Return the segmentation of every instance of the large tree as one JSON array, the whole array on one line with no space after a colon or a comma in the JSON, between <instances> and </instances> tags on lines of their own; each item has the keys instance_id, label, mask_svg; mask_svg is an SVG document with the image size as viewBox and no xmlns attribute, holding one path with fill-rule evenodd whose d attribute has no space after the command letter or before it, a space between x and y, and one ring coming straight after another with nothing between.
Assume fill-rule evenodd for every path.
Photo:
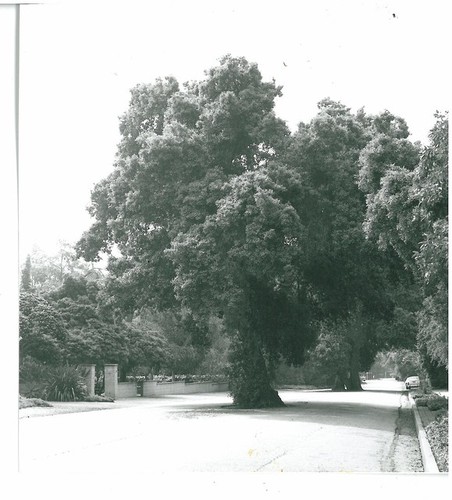
<instances>
[{"instance_id":1,"label":"large tree","mask_svg":"<svg viewBox=\"0 0 452 500\"><path fill-rule=\"evenodd\" d=\"M400 248L380 253L371 238L366 239L362 226L372 201L363 193L377 197L378 188L390 164L403 162L411 170L417 165L419 148L408 141L407 123L387 112L371 117L361 110L355 114L341 104L325 98L319 105L319 113L309 124L302 124L292 137L284 123L274 115L273 106L282 90L272 82L264 82L257 66L241 58L226 57L201 80L180 86L174 78L159 79L153 84L134 87L128 111L121 117L121 140L113 173L94 187L90 212L96 221L78 243L78 253L88 260L98 259L102 252L110 253L105 292L116 317L129 320L146 309L190 319L185 326L189 338L203 337L208 321L216 316L231 339L230 381L235 403L242 406L267 406L283 404L272 386L274 368L281 357L290 363L301 363L318 330L332 346L345 346L346 370L342 382L350 389L360 388L358 370L369 365L379 348L389 348L395 327L413 314L408 298L398 293L407 279ZM394 342L406 342L413 330L407 326ZM436 247L433 241L425 249Z\"/></svg>"},{"instance_id":2,"label":"large tree","mask_svg":"<svg viewBox=\"0 0 452 500\"><path fill-rule=\"evenodd\" d=\"M381 250L391 250L398 255L420 289L420 297L417 309L418 346L428 365L435 364L440 367L448 367L448 309L447 305L448 287L448 123L447 116L437 113L437 121L430 134L430 143L419 151L410 146L406 139L394 139L383 148L378 136L361 155L360 187L367 195L367 208L365 230L368 238L377 242Z\"/></svg>"},{"instance_id":3,"label":"large tree","mask_svg":"<svg viewBox=\"0 0 452 500\"><path fill-rule=\"evenodd\" d=\"M330 99L325 99L318 104L319 112L309 123L300 125L286 156L287 161L303 180L298 204L305 229L304 250L304 277L310 285L313 314L317 331L319 335L317 347L310 352L313 363L329 365L335 369L336 386L353 390L361 389L359 371L368 368L378 350L384 346L389 337L387 333L393 320L395 303L394 287L397 282L395 275L401 275L400 264L393 256L381 254L373 243L366 239L362 227L366 211L365 197L356 185L360 168L360 156L373 140L379 128L382 141L390 142L392 130L404 129L404 121L386 112L376 116L366 115L362 109L355 114L347 107Z\"/></svg>"},{"instance_id":4,"label":"large tree","mask_svg":"<svg viewBox=\"0 0 452 500\"><path fill-rule=\"evenodd\" d=\"M218 310L232 336L232 351L230 373L231 390L237 405L244 406L272 406L282 403L272 387L273 372L280 355L292 362L301 362L306 348L312 339L312 332L309 326L308 289L302 273L304 230L297 211L290 201L301 181L289 169L274 162L269 165L234 177L225 187L225 195L218 203L217 212L175 239L170 254L176 265L175 288L182 302L199 314Z\"/></svg>"},{"instance_id":5,"label":"large tree","mask_svg":"<svg viewBox=\"0 0 452 500\"><path fill-rule=\"evenodd\" d=\"M253 175L278 156L289 135L287 126L273 114L274 101L281 89L271 82L264 82L258 68L244 59L227 56L221 60L220 65L207 72L205 81L188 83L182 91L174 79L159 80L154 85L140 86L133 90L129 110L121 121L122 138L114 171L108 178L97 185L93 192L90 211L96 221L79 243L79 253L88 259L96 259L100 252L115 248L121 256L110 259L108 286L116 299L118 308L132 312L144 307L163 309L180 308L182 300L193 309L197 322L208 315L201 293L190 298L179 289L177 298L173 286L173 280L184 281L174 251L168 252L174 242L189 238L195 227L208 227L217 213L217 203L224 199L224 189L238 189L243 180L252 183ZM254 293L256 277L251 276L241 288L241 293L249 292L249 296L240 307L248 309L257 300L271 302L272 294L276 294L266 282L261 288L265 298L250 297ZM252 326L252 335L240 330L247 340L254 342L252 349L260 342L254 340L256 325ZM259 210L268 210L266 195L262 192ZM261 393L273 393L265 375ZM234 274L223 273L222 278L233 286ZM225 267L207 269L212 284L214 274ZM216 313L224 314L225 304L217 308ZM197 262L205 266L201 255L196 255ZM232 288L229 293L232 299L237 296ZM211 290L206 292L211 297L215 291ZM261 365L266 375L267 366ZM264 360L260 355L258 364ZM214 307L209 301L208 308ZM250 190L252 204L254 199ZM228 216L225 205L224 214Z\"/></svg>"}]
</instances>

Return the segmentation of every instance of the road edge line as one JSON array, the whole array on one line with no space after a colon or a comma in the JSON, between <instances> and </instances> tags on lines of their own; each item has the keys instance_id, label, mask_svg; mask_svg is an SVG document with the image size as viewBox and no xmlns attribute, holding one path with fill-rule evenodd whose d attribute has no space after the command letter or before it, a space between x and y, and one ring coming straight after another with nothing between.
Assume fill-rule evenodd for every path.
<instances>
[{"instance_id":1,"label":"road edge line","mask_svg":"<svg viewBox=\"0 0 452 500\"><path fill-rule=\"evenodd\" d=\"M422 459L424 471L424 473L440 473L434 456L427 438L425 430L418 410L415 402L411 394L407 394L414 413L416 430L421 452Z\"/></svg>"}]
</instances>

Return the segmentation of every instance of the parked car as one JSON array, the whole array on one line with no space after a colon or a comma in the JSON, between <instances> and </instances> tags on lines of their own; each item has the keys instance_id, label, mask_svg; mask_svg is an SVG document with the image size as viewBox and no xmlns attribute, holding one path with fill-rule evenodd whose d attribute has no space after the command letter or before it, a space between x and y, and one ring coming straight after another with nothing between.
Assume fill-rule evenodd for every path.
<instances>
[{"instance_id":1,"label":"parked car","mask_svg":"<svg viewBox=\"0 0 452 500\"><path fill-rule=\"evenodd\" d=\"M405 381L405 386L407 390L420 386L420 380L418 376L409 376Z\"/></svg>"}]
</instances>

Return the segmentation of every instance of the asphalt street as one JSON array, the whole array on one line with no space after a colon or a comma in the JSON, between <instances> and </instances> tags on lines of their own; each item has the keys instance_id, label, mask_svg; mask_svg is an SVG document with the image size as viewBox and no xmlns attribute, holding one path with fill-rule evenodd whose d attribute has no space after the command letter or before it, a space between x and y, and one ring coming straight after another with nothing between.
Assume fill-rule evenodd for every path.
<instances>
[{"instance_id":1,"label":"asphalt street","mask_svg":"<svg viewBox=\"0 0 452 500\"><path fill-rule=\"evenodd\" d=\"M365 383L366 390L354 393L316 392L293 390L279 391L286 408L255 410L239 410L232 407L230 397L224 393L148 398L136 398L101 404L59 403L50 409L38 408L19 410L19 464L21 472L39 472L43 471L84 473L147 472L309 472L318 471L341 472L421 472L422 465L412 417L402 383L387 379Z\"/></svg>"}]
</instances>

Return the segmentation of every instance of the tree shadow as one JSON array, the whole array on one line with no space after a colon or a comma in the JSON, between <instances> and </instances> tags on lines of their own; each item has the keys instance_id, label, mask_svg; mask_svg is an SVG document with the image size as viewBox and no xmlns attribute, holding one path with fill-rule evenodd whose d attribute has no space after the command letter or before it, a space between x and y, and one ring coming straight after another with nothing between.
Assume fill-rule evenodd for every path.
<instances>
[{"instance_id":1,"label":"tree shadow","mask_svg":"<svg viewBox=\"0 0 452 500\"><path fill-rule=\"evenodd\" d=\"M240 409L231 404L206 405L195 408L189 405L181 405L173 412L184 418L217 417L236 416L253 419L273 421L318 424L322 426L350 427L358 429L388 430L395 431L400 411L400 407L392 405L363 402L302 401L292 401L286 403L286 407L278 408L250 409ZM411 430L401 429L401 434L411 434ZM374 391L378 392L392 392L390 391ZM412 424L414 429L414 417Z\"/></svg>"}]
</instances>

